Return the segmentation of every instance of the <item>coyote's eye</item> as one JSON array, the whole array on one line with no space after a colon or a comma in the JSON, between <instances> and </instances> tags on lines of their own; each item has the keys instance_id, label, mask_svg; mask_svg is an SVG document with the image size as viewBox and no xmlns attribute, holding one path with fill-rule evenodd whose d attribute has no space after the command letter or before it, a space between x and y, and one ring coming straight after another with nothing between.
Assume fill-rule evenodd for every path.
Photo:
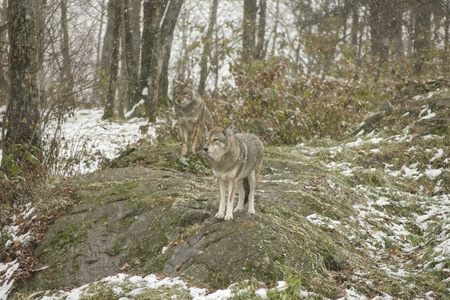
<instances>
[{"instance_id":1,"label":"coyote's eye","mask_svg":"<svg viewBox=\"0 0 450 300\"><path fill-rule=\"evenodd\" d=\"M214 142L216 142L220 140L218 138L214 138L213 141Z\"/></svg>"}]
</instances>

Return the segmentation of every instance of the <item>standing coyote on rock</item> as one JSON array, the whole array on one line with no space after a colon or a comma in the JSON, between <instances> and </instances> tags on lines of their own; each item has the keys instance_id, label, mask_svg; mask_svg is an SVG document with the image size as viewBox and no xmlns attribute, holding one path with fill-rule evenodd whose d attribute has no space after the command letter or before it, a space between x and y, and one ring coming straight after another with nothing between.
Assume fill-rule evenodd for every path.
<instances>
[{"instance_id":1,"label":"standing coyote on rock","mask_svg":"<svg viewBox=\"0 0 450 300\"><path fill-rule=\"evenodd\" d=\"M220 194L220 203L218 212L216 218L228 220L233 218L233 206L236 189L239 193L239 201L237 206L234 211L242 211L245 202L249 201L248 214L255 214L254 203L254 190L259 180L259 175L262 164L264 150L264 146L258 137L252 134L244 133L233 134L233 125L232 123L224 129L217 127L210 129L206 136L206 142L204 150L210 159L214 175L216 176L219 184ZM228 200L226 205L226 191L228 188Z\"/></svg>"},{"instance_id":2,"label":"standing coyote on rock","mask_svg":"<svg viewBox=\"0 0 450 300\"><path fill-rule=\"evenodd\" d=\"M174 89L174 99L176 116L179 121L180 133L183 142L181 155L185 155L189 152L196 153L203 148L207 129L205 123L213 123L212 117L210 112L206 106L204 101L195 89L188 83L176 82Z\"/></svg>"}]
</instances>

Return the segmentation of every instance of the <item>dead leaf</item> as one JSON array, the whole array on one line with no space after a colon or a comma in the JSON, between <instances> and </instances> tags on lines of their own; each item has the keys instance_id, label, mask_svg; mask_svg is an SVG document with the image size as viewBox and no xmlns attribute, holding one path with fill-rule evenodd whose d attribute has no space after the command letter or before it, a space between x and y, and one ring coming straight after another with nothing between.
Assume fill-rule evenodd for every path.
<instances>
[{"instance_id":1,"label":"dead leaf","mask_svg":"<svg viewBox=\"0 0 450 300\"><path fill-rule=\"evenodd\" d=\"M179 263L175 268L175 271L179 271L181 268L183 263Z\"/></svg>"},{"instance_id":2,"label":"dead leaf","mask_svg":"<svg viewBox=\"0 0 450 300\"><path fill-rule=\"evenodd\" d=\"M127 263L126 263L119 269L122 271L123 271L129 268L131 266Z\"/></svg>"}]
</instances>

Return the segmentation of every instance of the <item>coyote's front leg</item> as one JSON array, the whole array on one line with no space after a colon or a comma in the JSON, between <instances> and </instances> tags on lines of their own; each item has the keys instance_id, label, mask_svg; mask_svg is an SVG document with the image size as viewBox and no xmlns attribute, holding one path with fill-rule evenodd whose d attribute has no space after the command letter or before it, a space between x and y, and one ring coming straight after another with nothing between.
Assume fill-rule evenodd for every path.
<instances>
[{"instance_id":1,"label":"coyote's front leg","mask_svg":"<svg viewBox=\"0 0 450 300\"><path fill-rule=\"evenodd\" d=\"M183 141L181 153L182 156L184 156L187 154L188 150L188 146L189 134L187 129L182 125L180 127L180 134Z\"/></svg>"},{"instance_id":2,"label":"coyote's front leg","mask_svg":"<svg viewBox=\"0 0 450 300\"><path fill-rule=\"evenodd\" d=\"M226 190L225 181L222 180L218 178L217 180L218 180L220 192L220 201L219 210L215 217L219 219L223 219L225 214L226 195Z\"/></svg>"},{"instance_id":3,"label":"coyote's front leg","mask_svg":"<svg viewBox=\"0 0 450 300\"><path fill-rule=\"evenodd\" d=\"M234 200L236 192L237 186L237 182L234 180L230 180L228 184L228 194L227 211L225 216L225 220L229 220L233 219L233 208Z\"/></svg>"}]
</instances>

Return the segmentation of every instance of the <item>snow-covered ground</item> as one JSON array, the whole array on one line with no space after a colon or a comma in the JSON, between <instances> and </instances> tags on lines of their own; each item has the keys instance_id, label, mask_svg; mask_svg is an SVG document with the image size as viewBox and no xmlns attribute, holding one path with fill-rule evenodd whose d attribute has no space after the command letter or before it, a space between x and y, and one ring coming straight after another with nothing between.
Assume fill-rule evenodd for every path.
<instances>
[{"instance_id":1,"label":"snow-covered ground","mask_svg":"<svg viewBox=\"0 0 450 300\"><path fill-rule=\"evenodd\" d=\"M79 109L74 111L73 116L69 116L61 126L60 137L58 140L60 149L59 158L60 162L55 171L61 175L66 175L85 174L97 170L104 159L113 159L123 150L128 146L142 139L152 140L155 136L155 127L143 118L133 118L126 121L106 121L102 120L103 110L95 108L93 109ZM43 138L51 139L55 134L57 124L55 122L50 124L44 129ZM4 113L6 106L0 107L0 115ZM1 148L0 150L0 161L2 156Z\"/></svg>"},{"instance_id":2,"label":"snow-covered ground","mask_svg":"<svg viewBox=\"0 0 450 300\"><path fill-rule=\"evenodd\" d=\"M143 118L133 118L126 121L119 122L102 120L103 110L99 109L81 109L75 111L73 116L67 118L61 129L61 137L62 135L60 159L71 163L71 172L84 174L92 172L98 169L100 164L103 159L113 159L123 150L129 145L135 143L141 139L151 139L155 137L155 127ZM52 124L47 130L51 135L55 130L56 124Z\"/></svg>"}]
</instances>

